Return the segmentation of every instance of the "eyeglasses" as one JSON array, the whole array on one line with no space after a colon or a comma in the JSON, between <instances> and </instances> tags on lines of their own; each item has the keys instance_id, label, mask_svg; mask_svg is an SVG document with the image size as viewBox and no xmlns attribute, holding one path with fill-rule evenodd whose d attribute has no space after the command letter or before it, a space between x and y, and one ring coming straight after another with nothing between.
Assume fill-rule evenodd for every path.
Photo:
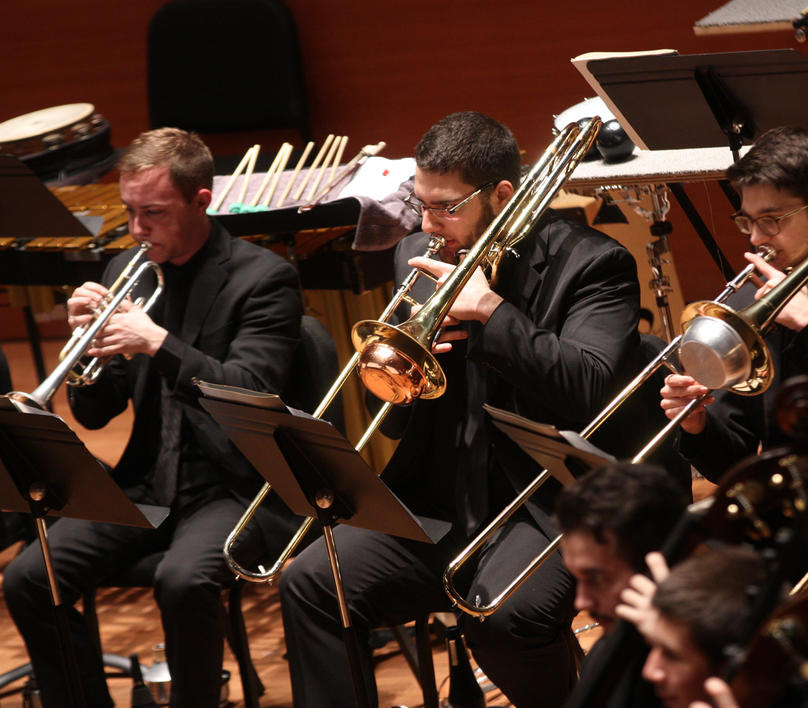
<instances>
[{"instance_id":1,"label":"eyeglasses","mask_svg":"<svg viewBox=\"0 0 808 708\"><path fill-rule=\"evenodd\" d=\"M761 232L765 235L771 237L777 235L780 231L780 221L799 212L808 208L808 204L804 204L780 216L774 217L767 215L754 219L740 213L733 214L732 218L740 232L744 234L751 234L753 226L756 224Z\"/></svg>"},{"instance_id":2,"label":"eyeglasses","mask_svg":"<svg viewBox=\"0 0 808 708\"><path fill-rule=\"evenodd\" d=\"M453 205L448 205L432 207L427 206L422 202L414 197L414 192L410 193L407 198L403 200L406 205L415 212L419 216L423 216L424 211L428 211L435 217L442 219L455 219L460 217L454 216L458 210L472 200L483 191L489 187L493 186L494 182L488 182L478 188L465 198Z\"/></svg>"}]
</instances>

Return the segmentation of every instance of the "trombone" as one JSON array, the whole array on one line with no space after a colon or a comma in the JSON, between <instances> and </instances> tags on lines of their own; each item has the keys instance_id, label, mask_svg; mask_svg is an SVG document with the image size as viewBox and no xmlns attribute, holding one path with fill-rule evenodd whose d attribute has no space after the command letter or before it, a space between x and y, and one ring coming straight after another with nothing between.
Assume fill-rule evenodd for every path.
<instances>
[{"instance_id":1,"label":"trombone","mask_svg":"<svg viewBox=\"0 0 808 708\"><path fill-rule=\"evenodd\" d=\"M739 311L733 310L722 303L754 274L754 265L750 264L728 283L714 300L694 302L686 308L682 316L683 333L676 338L623 389L580 433L583 439L589 438L663 364L674 372L686 371L702 384L712 389L722 388L747 396L758 395L770 386L774 374L770 354L763 338L782 308L808 281L808 257L782 281L758 301ZM546 468L476 536L448 565L443 574L444 589L454 605L464 612L481 620L495 612L558 547L563 535L558 535L498 594L486 605L469 603L454 587L454 575L480 548L550 477L550 472ZM694 399L671 420L630 460L638 464L687 417L709 394L705 394ZM763 245L758 252L768 262L775 256L774 250Z\"/></svg>"},{"instance_id":2,"label":"trombone","mask_svg":"<svg viewBox=\"0 0 808 708\"><path fill-rule=\"evenodd\" d=\"M56 367L41 383L34 391L29 393L14 391L8 394L9 398L44 410L61 383L67 379L69 385L78 386L92 385L98 378L106 362L95 356L83 365L78 364L97 334L119 307L125 298L129 296L145 272L151 270L155 273L157 284L150 297L144 302L143 298L139 298L134 302L146 312L150 309L163 291L164 281L160 266L146 257L151 244L143 241L140 246L121 273L95 308L92 321L75 329L59 354L60 363Z\"/></svg>"},{"instance_id":3,"label":"trombone","mask_svg":"<svg viewBox=\"0 0 808 708\"><path fill-rule=\"evenodd\" d=\"M267 481L261 488L226 539L223 549L223 554L228 565L236 576L251 582L271 584L277 578L283 566L308 532L314 521L314 517L307 517L292 537L286 547L268 570L259 564L257 572L245 568L237 562L232 553L234 543L255 514L260 505L273 488ZM437 281L428 273L413 267L379 317L380 321L387 321L402 302L406 302L412 305L420 305L409 293L418 277L423 276ZM321 418L337 396L355 369L360 359L360 354L357 350L353 355L329 389L313 413L313 418ZM379 410L355 446L356 451L361 451L388 414L392 406L391 402L385 402ZM423 256L429 258L438 252L445 244L444 237L432 235Z\"/></svg>"},{"instance_id":4,"label":"trombone","mask_svg":"<svg viewBox=\"0 0 808 708\"><path fill-rule=\"evenodd\" d=\"M416 314L397 327L386 322L402 300L417 305L407 294L416 278L422 274L434 279L429 274L413 269L379 319L359 321L352 327L352 341L356 351L313 414L315 418L321 417L355 368L365 386L384 403L355 447L359 451L385 418L393 404L406 404L420 397L426 399L439 397L445 391L446 383L444 372L431 351L432 344L443 320L462 289L477 267L486 265L492 284L496 282L501 259L530 232L561 187L594 142L601 124L600 117L590 118L582 127L573 122L561 131L530 170L500 213L496 216L440 288L430 296ZM233 559L232 546L270 490L272 485L265 483L227 538L223 551L227 563L237 576L253 582L272 582L314 522L312 517L306 519L269 570L260 565L257 573L244 568ZM432 236L426 256L432 255L443 246Z\"/></svg>"}]
</instances>

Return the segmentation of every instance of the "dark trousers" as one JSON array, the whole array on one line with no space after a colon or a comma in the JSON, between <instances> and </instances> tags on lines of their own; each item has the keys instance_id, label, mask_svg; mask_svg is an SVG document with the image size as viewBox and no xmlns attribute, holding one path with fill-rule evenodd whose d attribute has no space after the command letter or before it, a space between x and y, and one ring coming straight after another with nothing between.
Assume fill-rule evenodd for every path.
<instances>
[{"instance_id":1,"label":"dark trousers","mask_svg":"<svg viewBox=\"0 0 808 708\"><path fill-rule=\"evenodd\" d=\"M479 665L516 706L560 707L575 682L577 644L570 631L574 600L573 581L556 553L495 614L482 623L469 619L463 623L467 640ZM399 624L426 612L449 609L449 601L442 588L442 572L463 544L451 534L432 546L346 526L335 528L335 541L352 622L358 636L366 684L373 706L378 703L368 640L370 628ZM280 593L295 708L344 708L355 706L354 691L343 641L334 584L324 544L321 539L295 558L281 578ZM517 515L484 550L467 595L472 597L498 593L510 578L508 573L525 566L549 541L525 515Z\"/></svg>"},{"instance_id":2,"label":"dark trousers","mask_svg":"<svg viewBox=\"0 0 808 708\"><path fill-rule=\"evenodd\" d=\"M72 606L85 590L96 587L128 566L134 559L165 548L165 555L157 569L154 592L160 610L165 635L167 658L172 679L171 706L194 708L215 707L219 705L224 629L220 598L221 587L232 580L222 557L223 542L243 512L243 505L233 499L224 498L174 511L158 530L150 530L61 518L49 528L49 543L63 603L69 606L69 623L87 706L97 708L113 705L104 679L101 659L81 614ZM40 545L37 540L13 560L4 573L4 594L12 617L25 641L46 708L68 705L66 682L60 664L59 645ZM239 548L239 561L253 560L261 550L261 533L248 529Z\"/></svg>"}]
</instances>

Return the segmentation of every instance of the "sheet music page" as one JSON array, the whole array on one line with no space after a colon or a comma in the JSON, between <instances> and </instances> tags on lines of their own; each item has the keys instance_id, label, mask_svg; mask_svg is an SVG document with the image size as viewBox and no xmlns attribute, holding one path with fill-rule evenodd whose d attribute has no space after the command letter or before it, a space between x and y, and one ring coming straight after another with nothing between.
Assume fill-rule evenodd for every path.
<instances>
[{"instance_id":1,"label":"sheet music page","mask_svg":"<svg viewBox=\"0 0 808 708\"><path fill-rule=\"evenodd\" d=\"M411 178L415 173L415 162L414 158L391 159L375 156L367 159L359 168L351 180L342 190L339 194L340 199L348 197L363 196L370 197L379 201L388 195L396 191L401 183Z\"/></svg>"},{"instance_id":2,"label":"sheet music page","mask_svg":"<svg viewBox=\"0 0 808 708\"><path fill-rule=\"evenodd\" d=\"M287 410L281 398L276 394L265 393L239 387L207 382L194 378L194 383L205 396L212 399L240 403L251 406L281 411Z\"/></svg>"}]
</instances>

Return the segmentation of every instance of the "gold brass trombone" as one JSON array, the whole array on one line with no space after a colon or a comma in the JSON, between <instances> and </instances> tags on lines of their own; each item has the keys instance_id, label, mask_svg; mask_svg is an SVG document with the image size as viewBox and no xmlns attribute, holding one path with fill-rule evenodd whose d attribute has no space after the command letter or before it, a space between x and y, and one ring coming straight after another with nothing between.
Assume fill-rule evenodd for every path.
<instances>
[{"instance_id":1,"label":"gold brass trombone","mask_svg":"<svg viewBox=\"0 0 808 708\"><path fill-rule=\"evenodd\" d=\"M727 284L715 300L694 303L685 310L682 317L683 334L677 337L622 390L580 433L582 438L588 438L664 364L677 374L684 370L705 386L731 390L742 395L756 395L765 391L771 383L773 372L769 351L763 340L764 335L786 303L808 280L808 258L760 300L737 312L721 304L754 274L754 265L750 264ZM561 540L560 534L538 555L497 595L486 605L471 605L454 587L454 575L480 548L550 477L550 472L546 468L474 538L448 565L443 576L444 589L454 604L464 612L481 620L497 611L504 601L555 551ZM640 463L686 417L706 398L706 394L693 400L658 432L632 459L632 463ZM763 245L758 254L768 261L775 256L773 249Z\"/></svg>"},{"instance_id":2,"label":"gold brass trombone","mask_svg":"<svg viewBox=\"0 0 808 708\"><path fill-rule=\"evenodd\" d=\"M306 518L277 559L268 570L260 565L257 573L245 568L236 561L232 553L232 548L236 540L255 514L260 505L272 489L269 483L265 482L227 538L223 548L223 554L228 565L237 576L247 581L271 583L275 580L284 565L309 530L314 520L313 516ZM418 277L423 276L436 280L430 275L414 267L406 277L380 316L380 321L387 321L402 302L406 302L412 305L420 305L409 294ZM335 399L356 367L360 357L359 352L355 352L313 413L313 417L321 418ZM387 401L379 410L355 446L356 451L361 451L372 435L377 430L393 405ZM445 238L438 236L432 236L429 241L424 256L430 257L439 251L445 244Z\"/></svg>"},{"instance_id":3,"label":"gold brass trombone","mask_svg":"<svg viewBox=\"0 0 808 708\"><path fill-rule=\"evenodd\" d=\"M559 133L519 186L503 209L494 219L443 284L420 308L416 315L397 327L385 322L403 299L417 306L407 295L416 277L422 273L416 269L411 272L379 319L361 321L352 328L352 340L356 351L313 415L320 418L356 367L367 389L385 402L356 446L359 451L385 417L393 404L408 403L418 397L433 398L440 396L445 389L445 375L431 351L433 340L452 304L476 268L484 264L489 268L492 284L496 279L502 256L527 235L596 138L601 122L599 117L593 117L582 128L573 122ZM232 556L232 546L270 490L272 485L264 484L226 540L223 551L227 563L240 578L255 582L272 582L314 522L312 518L307 518L269 570L259 566L259 573L242 568ZM427 255L433 254L443 246L432 238Z\"/></svg>"},{"instance_id":4,"label":"gold brass trombone","mask_svg":"<svg viewBox=\"0 0 808 708\"><path fill-rule=\"evenodd\" d=\"M59 354L60 362L35 390L30 393L15 391L9 393L8 398L43 409L47 407L50 400L62 382L68 379L70 385L81 386L91 385L95 382L103 369L105 362L95 357L79 368L79 363L95 337L108 320L117 310L125 298L129 296L144 273L149 270L153 270L157 279L157 286L144 305L142 297L134 302L148 312L163 290L163 274L158 264L147 259L146 255L151 245L147 242L143 242L123 270L94 311L94 319L89 323L75 329L70 338Z\"/></svg>"},{"instance_id":5,"label":"gold brass trombone","mask_svg":"<svg viewBox=\"0 0 808 708\"><path fill-rule=\"evenodd\" d=\"M431 349L436 334L456 297L478 266L485 265L489 268L492 285L496 282L501 258L528 234L596 138L601 122L599 117L593 117L581 128L574 122L562 130L532 168L503 209L494 219L440 288L413 317L398 326L371 320L359 321L352 329L352 340L355 348L360 352L359 373L364 385L380 399L394 403L409 403L417 397L428 399L440 396L446 388L445 376Z\"/></svg>"}]
</instances>

